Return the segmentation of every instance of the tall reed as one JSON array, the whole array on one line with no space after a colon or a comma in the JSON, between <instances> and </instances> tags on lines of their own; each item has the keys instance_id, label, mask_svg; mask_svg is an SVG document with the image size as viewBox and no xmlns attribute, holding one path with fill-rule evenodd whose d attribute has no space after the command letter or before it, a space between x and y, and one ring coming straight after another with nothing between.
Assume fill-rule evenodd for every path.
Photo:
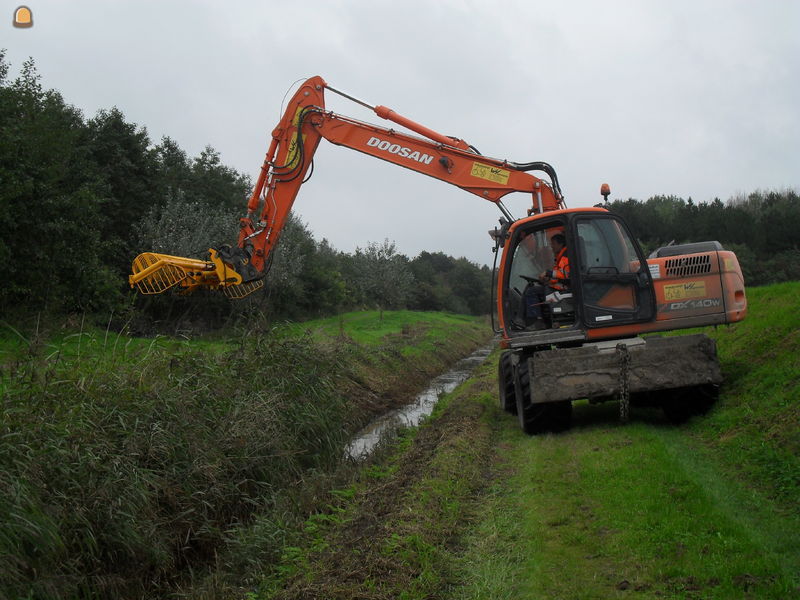
<instances>
[{"instance_id":1,"label":"tall reed","mask_svg":"<svg viewBox=\"0 0 800 600\"><path fill-rule=\"evenodd\" d=\"M366 348L343 337L315 339L308 335L283 336L266 329L218 343L199 343L158 337L146 340L86 328L82 323L78 331L58 338L16 333L16 348L0 360L0 574L0 599L136 598L157 596L188 585L225 554L230 567L246 569L248 561L267 560L281 553L290 522L311 510L318 496L311 482L316 474L332 473L341 462L351 433L385 403L384 393L410 386L409 370L423 377L426 370L404 362L396 347ZM413 358L429 370L442 367L446 352ZM451 358L469 347L453 345Z\"/></svg>"},{"instance_id":2,"label":"tall reed","mask_svg":"<svg viewBox=\"0 0 800 600\"><path fill-rule=\"evenodd\" d=\"M216 351L155 339L146 344L132 344L119 335L110 339L81 333L63 338L58 345L29 346L27 356L5 366L2 376L2 423L0 427L0 562L2 597L64 598L134 596L173 580L184 566L213 557L229 528L270 505L276 491L301 480L307 469L324 468L339 459L344 449L348 406L336 389L336 378L343 375L340 354L307 340L253 338L232 350Z\"/></svg>"}]
</instances>

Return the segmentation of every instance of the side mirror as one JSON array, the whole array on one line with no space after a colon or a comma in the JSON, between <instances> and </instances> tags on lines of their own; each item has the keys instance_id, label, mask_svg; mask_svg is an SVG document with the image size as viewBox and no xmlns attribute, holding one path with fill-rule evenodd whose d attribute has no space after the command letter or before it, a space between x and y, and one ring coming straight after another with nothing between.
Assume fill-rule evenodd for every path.
<instances>
[{"instance_id":1,"label":"side mirror","mask_svg":"<svg viewBox=\"0 0 800 600\"><path fill-rule=\"evenodd\" d=\"M646 263L642 263L642 264L637 274L637 282L639 287L643 289L649 287L650 279L649 274L649 270Z\"/></svg>"},{"instance_id":2,"label":"side mirror","mask_svg":"<svg viewBox=\"0 0 800 600\"><path fill-rule=\"evenodd\" d=\"M489 236L494 240L494 252L496 252L505 242L508 236L508 230L510 226L510 222L502 216L499 220L500 228L495 227L493 230L488 231Z\"/></svg>"}]
</instances>

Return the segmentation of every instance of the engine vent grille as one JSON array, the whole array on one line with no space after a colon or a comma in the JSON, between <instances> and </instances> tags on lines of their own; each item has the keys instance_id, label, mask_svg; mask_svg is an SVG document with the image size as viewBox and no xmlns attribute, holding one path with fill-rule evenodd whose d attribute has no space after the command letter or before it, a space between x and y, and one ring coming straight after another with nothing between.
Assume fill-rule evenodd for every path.
<instances>
[{"instance_id":1,"label":"engine vent grille","mask_svg":"<svg viewBox=\"0 0 800 600\"><path fill-rule=\"evenodd\" d=\"M702 255L687 256L676 258L668 259L665 264L666 277L681 277L697 275L711 272L711 254L704 254Z\"/></svg>"}]
</instances>

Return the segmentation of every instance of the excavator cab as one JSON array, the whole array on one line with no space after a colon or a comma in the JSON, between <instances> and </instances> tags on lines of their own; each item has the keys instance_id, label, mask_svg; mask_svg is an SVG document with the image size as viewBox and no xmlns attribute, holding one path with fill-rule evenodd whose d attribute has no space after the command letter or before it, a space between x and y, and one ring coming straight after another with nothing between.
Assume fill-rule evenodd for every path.
<instances>
[{"instance_id":1,"label":"excavator cab","mask_svg":"<svg viewBox=\"0 0 800 600\"><path fill-rule=\"evenodd\" d=\"M654 287L650 271L641 250L620 219L610 214L602 215L589 214L574 217L572 227L578 250L576 280L579 284L582 308L582 325L587 328L606 327L653 321L656 309Z\"/></svg>"},{"instance_id":2,"label":"excavator cab","mask_svg":"<svg viewBox=\"0 0 800 600\"><path fill-rule=\"evenodd\" d=\"M519 230L512 253L508 286L508 303L511 330L524 331L568 327L574 325L574 308L569 278L562 278L554 288L549 280L540 278L542 273L554 268L555 256L550 241L557 235L565 236L564 224L560 221L549 220ZM570 253L567 247L567 258Z\"/></svg>"},{"instance_id":3,"label":"excavator cab","mask_svg":"<svg viewBox=\"0 0 800 600\"><path fill-rule=\"evenodd\" d=\"M541 214L519 221L510 228L505 254L506 260L501 269L501 292L504 330L510 337L544 330L591 329L651 321L655 314L655 298L652 279L642 252L620 219L604 210L576 209L561 211L556 215ZM551 248L551 239L559 233L566 239L566 253L569 263L569 277L552 285L552 281L542 281L540 274L554 268L555 257Z\"/></svg>"}]
</instances>

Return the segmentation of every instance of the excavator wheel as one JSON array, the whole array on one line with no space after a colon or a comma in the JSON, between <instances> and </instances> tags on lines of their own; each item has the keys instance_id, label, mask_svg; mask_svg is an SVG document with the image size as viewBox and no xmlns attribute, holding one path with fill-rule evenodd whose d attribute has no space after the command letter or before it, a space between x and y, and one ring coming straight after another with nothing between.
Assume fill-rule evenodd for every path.
<instances>
[{"instance_id":1,"label":"excavator wheel","mask_svg":"<svg viewBox=\"0 0 800 600\"><path fill-rule=\"evenodd\" d=\"M559 432L567 430L571 425L572 405L570 400L556 402L536 403L531 403L531 387L532 383L528 360L524 359L519 362L516 370L515 385L515 392L517 408L517 414L521 428L527 435L534 435L549 432Z\"/></svg>"},{"instance_id":2,"label":"excavator wheel","mask_svg":"<svg viewBox=\"0 0 800 600\"><path fill-rule=\"evenodd\" d=\"M514 380L513 366L511 360L513 353L508 351L502 353L499 361L498 368L499 399L501 409L511 414L517 415L517 405Z\"/></svg>"}]
</instances>

